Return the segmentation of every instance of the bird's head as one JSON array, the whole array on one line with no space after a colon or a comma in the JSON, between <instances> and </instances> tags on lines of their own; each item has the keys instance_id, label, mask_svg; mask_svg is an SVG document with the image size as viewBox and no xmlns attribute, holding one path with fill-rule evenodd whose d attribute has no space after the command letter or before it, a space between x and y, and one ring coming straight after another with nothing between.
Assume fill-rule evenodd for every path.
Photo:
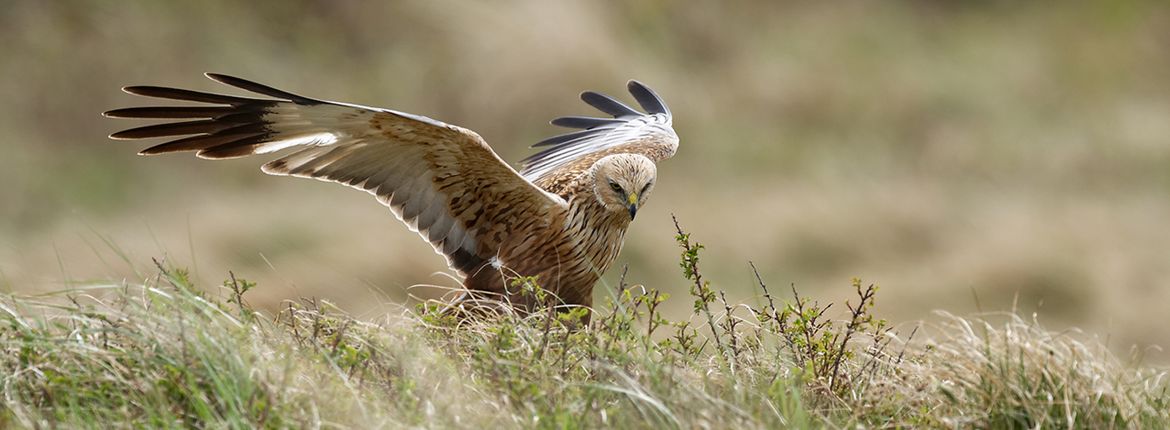
<instances>
[{"instance_id":1,"label":"bird's head","mask_svg":"<svg viewBox=\"0 0 1170 430\"><path fill-rule=\"evenodd\" d=\"M656 177L656 167L653 161L645 156L638 154L616 154L603 157L594 164L592 169L595 195L599 202L607 209L613 212L627 213L632 221L637 212L645 203L650 193L653 189Z\"/></svg>"}]
</instances>

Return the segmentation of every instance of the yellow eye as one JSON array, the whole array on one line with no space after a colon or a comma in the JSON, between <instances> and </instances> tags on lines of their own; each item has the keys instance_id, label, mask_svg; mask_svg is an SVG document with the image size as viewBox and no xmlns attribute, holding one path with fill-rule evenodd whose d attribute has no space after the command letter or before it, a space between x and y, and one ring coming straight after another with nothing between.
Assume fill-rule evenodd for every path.
<instances>
[{"instance_id":1,"label":"yellow eye","mask_svg":"<svg viewBox=\"0 0 1170 430\"><path fill-rule=\"evenodd\" d=\"M621 186L614 182L610 182L609 184L612 190L616 192L620 193L624 192Z\"/></svg>"}]
</instances>

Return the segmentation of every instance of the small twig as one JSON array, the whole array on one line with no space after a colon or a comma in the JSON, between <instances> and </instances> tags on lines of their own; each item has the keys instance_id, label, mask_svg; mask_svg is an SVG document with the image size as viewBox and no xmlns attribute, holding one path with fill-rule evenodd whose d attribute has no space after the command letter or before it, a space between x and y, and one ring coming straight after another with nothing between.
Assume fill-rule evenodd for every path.
<instances>
[{"instance_id":1,"label":"small twig","mask_svg":"<svg viewBox=\"0 0 1170 430\"><path fill-rule=\"evenodd\" d=\"M552 325L552 321L555 319L556 313L555 307L550 303L546 303L547 309L548 309L542 330L541 343L533 358L532 363L534 364L541 359L548 345Z\"/></svg>"},{"instance_id":2,"label":"small twig","mask_svg":"<svg viewBox=\"0 0 1170 430\"><path fill-rule=\"evenodd\" d=\"M292 328L294 337L299 344L303 346L304 342L303 336L299 333L299 325L296 320L296 312L293 304L290 300L288 303L289 326Z\"/></svg>"},{"instance_id":3,"label":"small twig","mask_svg":"<svg viewBox=\"0 0 1170 430\"><path fill-rule=\"evenodd\" d=\"M320 309L317 307L315 298L311 299L304 299L307 300L312 300L307 302L310 307L313 322L311 339L315 343L318 341L321 329L322 329Z\"/></svg>"},{"instance_id":4,"label":"small twig","mask_svg":"<svg viewBox=\"0 0 1170 430\"><path fill-rule=\"evenodd\" d=\"M771 296L769 291L758 270L752 261L749 260L749 266L751 267L758 284L761 288L768 305L771 315L770 315L773 320L777 320L779 316L772 296Z\"/></svg>"},{"instance_id":5,"label":"small twig","mask_svg":"<svg viewBox=\"0 0 1170 430\"><path fill-rule=\"evenodd\" d=\"M807 326L801 329L799 333L804 335L804 347L802 353L796 355L797 363L800 367L804 367L807 357L811 356L813 349L813 344L812 331L817 327L813 326L818 318L824 311L805 320L805 302L800 296L793 282L790 287L794 297L794 306L797 316L797 321L803 321ZM791 338L792 335L785 331L785 336L788 338L791 345L798 345L797 341Z\"/></svg>"},{"instance_id":6,"label":"small twig","mask_svg":"<svg viewBox=\"0 0 1170 430\"><path fill-rule=\"evenodd\" d=\"M875 290L873 283L863 292L860 288L860 284L857 284L857 292L860 297L860 301L856 308L851 305L846 300L846 305L850 312L850 320L846 327L846 331L839 343L837 343L838 348L833 358L833 365L830 374L830 390L833 391L838 384L840 378L839 369L845 353L845 349L859 326L864 322L868 303L872 300Z\"/></svg>"},{"instance_id":7,"label":"small twig","mask_svg":"<svg viewBox=\"0 0 1170 430\"><path fill-rule=\"evenodd\" d=\"M733 317L733 310L726 299L724 291L720 290L720 298L724 305L726 322L726 329L730 338L730 346L732 354L731 358L733 362L737 359L740 353L737 339L736 328L740 321Z\"/></svg>"},{"instance_id":8,"label":"small twig","mask_svg":"<svg viewBox=\"0 0 1170 430\"><path fill-rule=\"evenodd\" d=\"M900 364L903 362L903 358L906 351L918 330L920 326L915 326L911 332L908 336L907 339L897 357L896 356L895 364Z\"/></svg>"},{"instance_id":9,"label":"small twig","mask_svg":"<svg viewBox=\"0 0 1170 430\"><path fill-rule=\"evenodd\" d=\"M336 333L333 341L331 347L331 353L336 354L338 348L341 342L346 330L351 324L354 321L350 320L346 320L339 329Z\"/></svg>"},{"instance_id":10,"label":"small twig","mask_svg":"<svg viewBox=\"0 0 1170 430\"><path fill-rule=\"evenodd\" d=\"M240 288L239 283L233 272L229 270L229 275L236 305L242 305L242 297L243 293Z\"/></svg>"},{"instance_id":11,"label":"small twig","mask_svg":"<svg viewBox=\"0 0 1170 430\"><path fill-rule=\"evenodd\" d=\"M683 265L687 275L694 281L697 294L718 350L725 355L726 351L719 337L714 318L709 308L708 303L713 300L709 286L703 282L701 273L699 270L697 258L689 258L690 255L696 255L701 246L698 244L692 244L689 240L689 235L683 231L676 217L672 213L672 218L678 235L676 238L684 250L684 258Z\"/></svg>"},{"instance_id":12,"label":"small twig","mask_svg":"<svg viewBox=\"0 0 1170 430\"><path fill-rule=\"evenodd\" d=\"M659 291L655 289L647 304L648 313L647 311L648 322L646 339L650 340L654 332L660 325L659 320L655 318L657 309L661 302L659 299L660 295Z\"/></svg>"},{"instance_id":13,"label":"small twig","mask_svg":"<svg viewBox=\"0 0 1170 430\"><path fill-rule=\"evenodd\" d=\"M165 266L164 262L156 258L152 258L152 260L155 265L159 270L159 274L161 278L165 278L168 284L177 289L181 288L175 283L171 277L171 272Z\"/></svg>"},{"instance_id":14,"label":"small twig","mask_svg":"<svg viewBox=\"0 0 1170 430\"><path fill-rule=\"evenodd\" d=\"M619 278L619 286L618 291L624 291L627 287L626 280L628 272L629 266L628 264L624 264L621 274Z\"/></svg>"}]
</instances>

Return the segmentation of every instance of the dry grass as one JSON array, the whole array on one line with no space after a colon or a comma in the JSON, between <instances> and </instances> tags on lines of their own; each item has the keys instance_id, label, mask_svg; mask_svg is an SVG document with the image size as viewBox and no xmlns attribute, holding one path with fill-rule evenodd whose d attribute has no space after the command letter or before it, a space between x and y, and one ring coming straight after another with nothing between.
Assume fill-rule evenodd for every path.
<instances>
[{"instance_id":1,"label":"dry grass","mask_svg":"<svg viewBox=\"0 0 1170 430\"><path fill-rule=\"evenodd\" d=\"M943 314L945 322L938 327L937 336L926 344L929 360L913 363L906 372L917 376L915 383L935 388L929 392L947 398L936 410L945 425L951 427L979 426L991 428L1159 428L1167 425L1168 383L1165 370L1134 368L1136 361L1125 362L1109 353L1103 345L1090 336L1075 332L1054 332L1046 330L1037 322L1012 314L972 319Z\"/></svg>"},{"instance_id":2,"label":"dry grass","mask_svg":"<svg viewBox=\"0 0 1170 430\"><path fill-rule=\"evenodd\" d=\"M1074 333L1054 333L1010 314L1003 323L951 316L918 335L894 331L872 313L877 288L854 281L855 299L844 303L844 320L833 319L832 307L798 296L782 300L761 280L762 304L730 304L699 273L699 245L681 233L683 274L695 282L691 318L671 321L660 312L669 296L639 285L627 286L584 327L578 322L582 312L540 312L524 316L505 311L477 319L458 319L429 305L375 319L356 319L317 299L288 302L277 314L254 310L244 298L256 285L234 276L209 294L197 291L184 271L162 266L141 284L99 286L36 297L6 297L0 300L0 383L4 388L0 424L32 428L148 425L152 427L315 428L489 427L494 428L766 428L789 427L1159 428L1170 424L1170 385L1164 370L1123 364L1098 342Z\"/></svg>"}]
</instances>

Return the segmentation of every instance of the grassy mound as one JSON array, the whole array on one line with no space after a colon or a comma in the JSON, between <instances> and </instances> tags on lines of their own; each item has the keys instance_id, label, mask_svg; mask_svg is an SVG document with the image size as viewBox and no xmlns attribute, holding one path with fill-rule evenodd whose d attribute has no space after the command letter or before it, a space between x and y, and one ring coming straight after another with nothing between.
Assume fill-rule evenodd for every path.
<instances>
[{"instance_id":1,"label":"grassy mound","mask_svg":"<svg viewBox=\"0 0 1170 430\"><path fill-rule=\"evenodd\" d=\"M582 312L501 313L473 320L458 320L425 305L373 321L355 319L321 301L304 299L272 315L249 308L243 296L254 284L233 278L209 293L195 288L183 271L160 264L156 275L138 285L97 286L45 296L0 298L0 383L3 387L0 427L95 427L140 425L152 427L313 428L329 427L650 428L898 427L903 426L1002 428L1162 428L1170 426L1170 392L1162 370L1124 365L1095 340L1073 333L1053 333L1015 316L980 318L946 317L945 322L901 335L871 314L877 289L855 280L856 299L834 310L798 296L784 302L760 280L762 305L730 304L701 277L698 245L680 233L684 274L693 284L694 313L686 320L668 320L657 309L668 295L642 287L623 285L618 298L596 312L588 324L581 323ZM537 280L520 279L516 285L542 297Z\"/></svg>"}]
</instances>

